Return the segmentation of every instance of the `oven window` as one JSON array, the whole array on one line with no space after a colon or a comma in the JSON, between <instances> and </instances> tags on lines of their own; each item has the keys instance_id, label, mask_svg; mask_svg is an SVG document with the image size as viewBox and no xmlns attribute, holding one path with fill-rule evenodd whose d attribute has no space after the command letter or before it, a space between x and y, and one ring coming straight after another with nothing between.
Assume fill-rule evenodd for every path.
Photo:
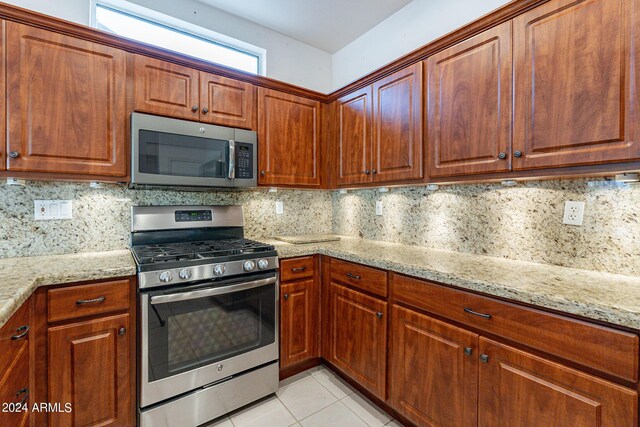
<instances>
[{"instance_id":1,"label":"oven window","mask_svg":"<svg viewBox=\"0 0 640 427\"><path fill-rule=\"evenodd\" d=\"M228 173L229 142L225 140L179 135L154 131L139 130L139 169L141 173L161 175L214 178L225 178Z\"/></svg>"},{"instance_id":2,"label":"oven window","mask_svg":"<svg viewBox=\"0 0 640 427\"><path fill-rule=\"evenodd\" d=\"M275 342L275 286L271 284L266 286L219 296L156 304L149 303L148 318L149 381L151 382L258 349Z\"/></svg>"}]
</instances>

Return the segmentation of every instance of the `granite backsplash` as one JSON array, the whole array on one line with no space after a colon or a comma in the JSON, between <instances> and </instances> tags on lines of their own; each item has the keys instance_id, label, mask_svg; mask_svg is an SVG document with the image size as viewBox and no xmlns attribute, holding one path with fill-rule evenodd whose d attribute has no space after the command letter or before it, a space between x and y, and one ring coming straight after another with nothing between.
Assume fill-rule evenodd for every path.
<instances>
[{"instance_id":1,"label":"granite backsplash","mask_svg":"<svg viewBox=\"0 0 640 427\"><path fill-rule=\"evenodd\" d=\"M442 186L436 191L430 191L425 187L391 188L388 193L380 193L377 189L348 191L347 195L333 192L333 233L342 235L357 236L368 239L424 246L431 248L586 269L636 275L640 275L640 186L628 186L624 188L590 186L587 180L558 180L520 183L515 188L494 184ZM584 226L578 227L561 224L566 200L585 201ZM375 203L379 199L383 204L383 216L375 216Z\"/></svg>"},{"instance_id":2,"label":"granite backsplash","mask_svg":"<svg viewBox=\"0 0 640 427\"><path fill-rule=\"evenodd\" d=\"M153 190L131 190L121 186L105 184L105 188L93 189L88 184L66 183L29 182L24 187L0 185L0 258L125 249L129 247L130 221L130 207L136 205L163 205L244 204L245 234L248 238L260 239L282 234L326 234L331 232L331 194L327 192L290 190L280 190L276 193L271 193L266 190L199 192L184 192ZM34 221L34 200L53 200L73 200L73 220ZM284 215L275 215L275 200L284 201Z\"/></svg>"}]
</instances>

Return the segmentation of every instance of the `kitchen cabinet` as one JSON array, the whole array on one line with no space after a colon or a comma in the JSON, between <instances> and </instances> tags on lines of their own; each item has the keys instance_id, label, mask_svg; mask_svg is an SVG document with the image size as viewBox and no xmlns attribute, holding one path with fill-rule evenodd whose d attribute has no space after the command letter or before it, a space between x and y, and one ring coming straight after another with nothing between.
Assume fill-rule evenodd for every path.
<instances>
[{"instance_id":1,"label":"kitchen cabinet","mask_svg":"<svg viewBox=\"0 0 640 427\"><path fill-rule=\"evenodd\" d=\"M428 76L427 93L428 148L429 152L429 176L436 177L511 171L512 71L512 54L511 41L512 23L508 21L431 56L425 62Z\"/></svg>"},{"instance_id":2,"label":"kitchen cabinet","mask_svg":"<svg viewBox=\"0 0 640 427\"><path fill-rule=\"evenodd\" d=\"M134 59L134 107L136 111L182 119L198 121L219 125L249 129L255 129L255 89L252 84L224 77L168 62L135 54Z\"/></svg>"},{"instance_id":3,"label":"kitchen cabinet","mask_svg":"<svg viewBox=\"0 0 640 427\"><path fill-rule=\"evenodd\" d=\"M515 102L513 154L513 168L517 170L584 165L636 160L640 158L640 142L638 132L640 128L639 101L637 90L640 67L637 57L640 17L638 10L640 3L636 0L553 0L518 16L513 21Z\"/></svg>"},{"instance_id":4,"label":"kitchen cabinet","mask_svg":"<svg viewBox=\"0 0 640 427\"><path fill-rule=\"evenodd\" d=\"M0 378L0 405L9 404L15 404L15 407L0 407L0 425L7 426L24 427L29 425L29 413L31 409L29 369L30 368L29 301L26 301L0 330Z\"/></svg>"},{"instance_id":5,"label":"kitchen cabinet","mask_svg":"<svg viewBox=\"0 0 640 427\"><path fill-rule=\"evenodd\" d=\"M280 270L282 282L280 288L280 370L315 359L319 357L319 287L316 273L318 257L314 256L281 260Z\"/></svg>"},{"instance_id":6,"label":"kitchen cabinet","mask_svg":"<svg viewBox=\"0 0 640 427\"><path fill-rule=\"evenodd\" d=\"M387 338L387 301L372 297L362 292L355 291L332 280L330 284L329 294L329 330L330 338L328 361L380 399L385 400L386 396Z\"/></svg>"},{"instance_id":7,"label":"kitchen cabinet","mask_svg":"<svg viewBox=\"0 0 640 427\"><path fill-rule=\"evenodd\" d=\"M5 45L6 41L6 21L0 19L0 99L6 100L6 59L5 55L6 47ZM0 103L0 131L1 135L0 140L0 171L6 170L6 101Z\"/></svg>"},{"instance_id":8,"label":"kitchen cabinet","mask_svg":"<svg viewBox=\"0 0 640 427\"><path fill-rule=\"evenodd\" d=\"M127 116L125 100L126 74L126 55L124 51L84 40L12 22L6 22L7 127L7 141L9 156L7 167L8 171L49 173L117 177L124 177L127 173Z\"/></svg>"},{"instance_id":9,"label":"kitchen cabinet","mask_svg":"<svg viewBox=\"0 0 640 427\"><path fill-rule=\"evenodd\" d=\"M298 96L260 87L258 91L258 124L259 158L258 163L259 175L258 182L262 185L279 185L303 187L320 187L320 180L319 163L321 132L321 123L320 102Z\"/></svg>"},{"instance_id":10,"label":"kitchen cabinet","mask_svg":"<svg viewBox=\"0 0 640 427\"><path fill-rule=\"evenodd\" d=\"M477 425L478 363L478 335L397 305L392 307L389 379L390 383L390 399L393 406L405 416L417 424L450 427Z\"/></svg>"},{"instance_id":11,"label":"kitchen cabinet","mask_svg":"<svg viewBox=\"0 0 640 427\"><path fill-rule=\"evenodd\" d=\"M545 359L482 337L479 341L480 364L479 371L479 427L498 425L540 427L567 425L575 427L600 426L632 427L638 425L638 399L637 392Z\"/></svg>"},{"instance_id":12,"label":"kitchen cabinet","mask_svg":"<svg viewBox=\"0 0 640 427\"><path fill-rule=\"evenodd\" d=\"M360 184L418 180L424 177L423 158L422 93L422 63L417 63L382 79L373 84L344 96L337 100L335 106L337 118L337 186Z\"/></svg>"}]
</instances>

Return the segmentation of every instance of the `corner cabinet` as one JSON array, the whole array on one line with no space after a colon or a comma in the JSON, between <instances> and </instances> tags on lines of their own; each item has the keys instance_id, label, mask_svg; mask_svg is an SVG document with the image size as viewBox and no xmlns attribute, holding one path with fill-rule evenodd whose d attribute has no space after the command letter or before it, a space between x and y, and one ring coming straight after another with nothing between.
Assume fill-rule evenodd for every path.
<instances>
[{"instance_id":1,"label":"corner cabinet","mask_svg":"<svg viewBox=\"0 0 640 427\"><path fill-rule=\"evenodd\" d=\"M374 183L386 183L421 180L424 176L424 161L422 114L422 63L417 63L380 80L369 86L344 96L336 101L334 106L337 119L337 186Z\"/></svg>"},{"instance_id":2,"label":"corner cabinet","mask_svg":"<svg viewBox=\"0 0 640 427\"><path fill-rule=\"evenodd\" d=\"M125 95L126 85L126 55L124 51L84 40L12 22L6 22L7 127L8 171L123 177L127 174L127 116Z\"/></svg>"},{"instance_id":3,"label":"corner cabinet","mask_svg":"<svg viewBox=\"0 0 640 427\"><path fill-rule=\"evenodd\" d=\"M259 174L258 181L260 185L278 185L302 187L319 187L321 183L319 162L321 134L321 102L260 87L258 91L258 147L259 159L258 163Z\"/></svg>"}]
</instances>

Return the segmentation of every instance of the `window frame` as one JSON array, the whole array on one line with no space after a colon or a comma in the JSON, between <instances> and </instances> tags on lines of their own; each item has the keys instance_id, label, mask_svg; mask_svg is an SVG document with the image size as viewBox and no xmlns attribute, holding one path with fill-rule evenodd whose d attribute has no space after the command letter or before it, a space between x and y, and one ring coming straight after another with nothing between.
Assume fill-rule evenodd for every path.
<instances>
[{"instance_id":1,"label":"window frame","mask_svg":"<svg viewBox=\"0 0 640 427\"><path fill-rule=\"evenodd\" d=\"M255 75L266 76L266 49L233 38L186 21L181 20L124 0L90 0L91 4L90 11L90 26L96 29L98 24L96 10L99 6L164 28L232 50L252 56L257 58L258 69ZM244 73L255 74L248 71L238 69L228 65L199 58L177 51L171 51L212 64L230 68ZM155 47L157 46L140 41L143 43Z\"/></svg>"}]
</instances>

